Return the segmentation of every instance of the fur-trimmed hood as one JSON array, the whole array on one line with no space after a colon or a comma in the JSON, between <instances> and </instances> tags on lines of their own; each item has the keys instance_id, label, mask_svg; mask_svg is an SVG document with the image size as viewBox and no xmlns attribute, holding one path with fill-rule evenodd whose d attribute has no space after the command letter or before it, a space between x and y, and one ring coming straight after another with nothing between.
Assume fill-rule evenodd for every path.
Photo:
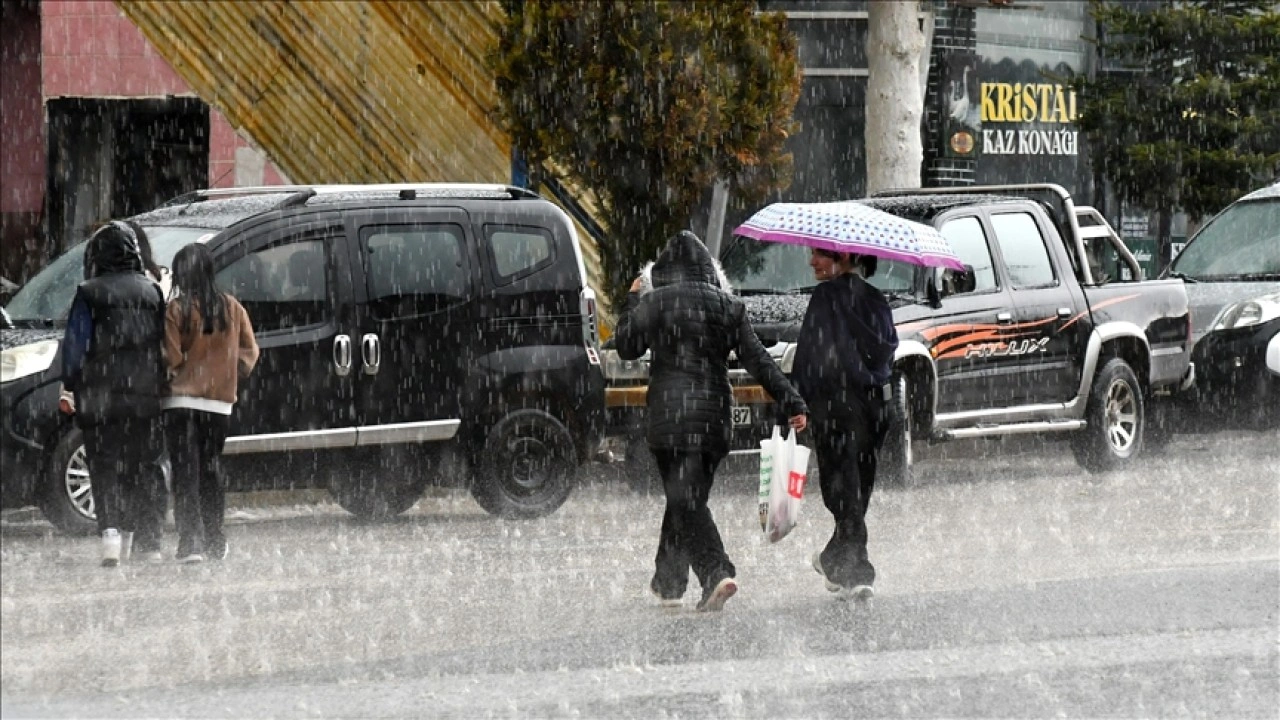
<instances>
[{"instance_id":1,"label":"fur-trimmed hood","mask_svg":"<svg viewBox=\"0 0 1280 720\"><path fill-rule=\"evenodd\" d=\"M640 271L641 286L638 292L642 295L657 287L683 282L701 282L717 286L726 293L733 294L733 287L719 263L696 235L689 231L682 231L670 239L656 261L647 263Z\"/></svg>"}]
</instances>

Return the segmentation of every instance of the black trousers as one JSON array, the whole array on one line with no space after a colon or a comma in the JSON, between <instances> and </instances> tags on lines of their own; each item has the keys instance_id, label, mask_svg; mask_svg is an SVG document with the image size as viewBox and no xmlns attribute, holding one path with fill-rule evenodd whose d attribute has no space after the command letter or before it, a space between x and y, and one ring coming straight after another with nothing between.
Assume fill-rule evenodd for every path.
<instances>
[{"instance_id":1,"label":"black trousers","mask_svg":"<svg viewBox=\"0 0 1280 720\"><path fill-rule=\"evenodd\" d=\"M830 580L845 587L874 584L875 570L867 554L868 533L865 519L875 482L877 431L875 421L870 417L864 419L810 422L818 462L819 480L824 503L834 518L834 532L820 555L822 567Z\"/></svg>"},{"instance_id":2,"label":"black trousers","mask_svg":"<svg viewBox=\"0 0 1280 720\"><path fill-rule=\"evenodd\" d=\"M191 409L168 409L164 413L166 439L170 457L175 507L175 523L179 538L179 555L213 549L224 543L223 522L225 511L225 484L220 465L220 458L228 432L229 416Z\"/></svg>"},{"instance_id":3,"label":"black trousers","mask_svg":"<svg viewBox=\"0 0 1280 720\"><path fill-rule=\"evenodd\" d=\"M98 529L100 533L109 528L135 533L134 548L138 551L159 550L167 501L167 495L161 463L164 451L160 417L146 419L128 418L82 426Z\"/></svg>"},{"instance_id":4,"label":"black trousers","mask_svg":"<svg viewBox=\"0 0 1280 720\"><path fill-rule=\"evenodd\" d=\"M727 556L719 533L707 504L716 469L723 458L723 453L652 448L663 481L666 501L656 558L655 585L664 596L680 596L687 587L688 572L691 567L704 590L711 589L724 578L736 576L736 569Z\"/></svg>"}]
</instances>

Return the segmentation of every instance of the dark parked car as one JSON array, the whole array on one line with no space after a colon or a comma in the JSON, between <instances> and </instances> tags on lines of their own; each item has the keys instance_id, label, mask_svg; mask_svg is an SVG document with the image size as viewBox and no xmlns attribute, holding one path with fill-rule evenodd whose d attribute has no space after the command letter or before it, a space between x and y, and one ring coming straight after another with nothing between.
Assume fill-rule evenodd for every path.
<instances>
[{"instance_id":1,"label":"dark parked car","mask_svg":"<svg viewBox=\"0 0 1280 720\"><path fill-rule=\"evenodd\" d=\"M1212 421L1229 426L1263 429L1280 426L1280 182L1241 197L1203 226L1173 262L1169 274L1185 279L1192 310L1193 359L1197 379L1192 393L1184 399L1185 416L1208 416Z\"/></svg>"},{"instance_id":2,"label":"dark parked car","mask_svg":"<svg viewBox=\"0 0 1280 720\"><path fill-rule=\"evenodd\" d=\"M391 516L409 508L429 484L466 484L482 507L499 516L533 517L557 510L571 492L578 464L594 456L603 435L604 387L598 356L594 293L585 283L585 267L573 224L560 208L526 190L495 185L410 185L402 186L301 186L199 191L133 218L146 229L162 266L187 242L208 243L223 287L238 298L252 317L262 354L256 371L242 386L225 452L230 489L326 487L343 507L360 516ZM14 327L2 331L3 373L0 384L0 486L4 506L37 504L57 527L70 531L92 529L93 508L80 432L57 412L62 325L83 270L81 245L51 263L18 292L6 309Z\"/></svg>"}]
</instances>

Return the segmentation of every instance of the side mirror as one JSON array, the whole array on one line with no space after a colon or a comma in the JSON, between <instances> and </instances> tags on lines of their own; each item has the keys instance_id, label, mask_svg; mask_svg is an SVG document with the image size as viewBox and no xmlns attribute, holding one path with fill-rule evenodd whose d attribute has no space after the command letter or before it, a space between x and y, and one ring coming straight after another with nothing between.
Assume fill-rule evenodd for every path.
<instances>
[{"instance_id":1,"label":"side mirror","mask_svg":"<svg viewBox=\"0 0 1280 720\"><path fill-rule=\"evenodd\" d=\"M972 266L966 265L964 270L958 271L946 268L939 268L935 269L933 280L941 297L972 292L976 289L976 275Z\"/></svg>"}]
</instances>

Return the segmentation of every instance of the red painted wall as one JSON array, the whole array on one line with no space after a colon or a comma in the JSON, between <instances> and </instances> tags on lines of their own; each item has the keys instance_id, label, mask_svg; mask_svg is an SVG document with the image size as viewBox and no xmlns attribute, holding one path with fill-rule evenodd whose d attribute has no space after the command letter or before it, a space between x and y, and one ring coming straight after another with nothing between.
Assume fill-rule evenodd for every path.
<instances>
[{"instance_id":1,"label":"red painted wall","mask_svg":"<svg viewBox=\"0 0 1280 720\"><path fill-rule=\"evenodd\" d=\"M89 97L156 97L168 95L196 95L190 87L153 48L142 33L112 2L105 0L45 0L41 5L42 18L43 94L45 98L64 96ZM253 146L236 133L224 116L210 107L210 142L209 175L211 187L235 187L236 150ZM279 184L284 180L273 164L267 162L262 174L262 184Z\"/></svg>"}]
</instances>

